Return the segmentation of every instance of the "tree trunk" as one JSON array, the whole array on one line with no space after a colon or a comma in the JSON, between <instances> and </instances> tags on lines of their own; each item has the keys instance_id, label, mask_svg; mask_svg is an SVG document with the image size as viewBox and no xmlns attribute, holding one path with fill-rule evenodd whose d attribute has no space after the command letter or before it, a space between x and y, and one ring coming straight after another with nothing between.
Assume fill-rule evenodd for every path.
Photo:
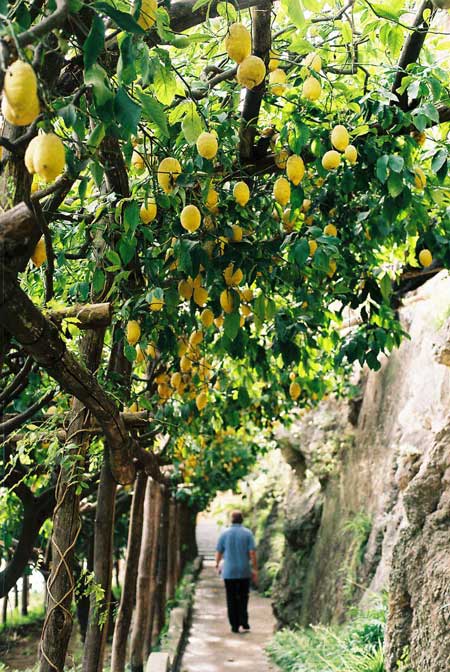
<instances>
[{"instance_id":1,"label":"tree trunk","mask_svg":"<svg viewBox=\"0 0 450 672\"><path fill-rule=\"evenodd\" d=\"M102 587L104 592L103 597L99 604L94 593L91 597L88 626L86 636L82 672L102 672L108 628L112 578L113 560L113 540L115 513L115 501L117 485L112 476L110 468L107 449L105 450L98 491L95 524L94 551L94 579L97 585Z\"/></svg>"},{"instance_id":2,"label":"tree trunk","mask_svg":"<svg viewBox=\"0 0 450 672\"><path fill-rule=\"evenodd\" d=\"M14 592L14 609L17 610L18 610L19 606L19 594L18 587L17 583L16 583L13 590Z\"/></svg>"},{"instance_id":3,"label":"tree trunk","mask_svg":"<svg viewBox=\"0 0 450 672\"><path fill-rule=\"evenodd\" d=\"M150 610L150 603L151 571L154 552L154 518L159 516L159 493L160 487L153 479L148 479L146 486L143 517L143 524L141 550L139 558L136 598L136 605L131 638L131 672L142 672L144 665L144 642Z\"/></svg>"},{"instance_id":4,"label":"tree trunk","mask_svg":"<svg viewBox=\"0 0 450 672\"><path fill-rule=\"evenodd\" d=\"M157 588L156 608L155 617L155 626L156 634L159 635L164 627L165 619L166 598L168 567L168 550L170 493L166 486L162 486L162 508L160 530Z\"/></svg>"},{"instance_id":5,"label":"tree trunk","mask_svg":"<svg viewBox=\"0 0 450 672\"><path fill-rule=\"evenodd\" d=\"M180 504L177 500L175 511L176 516L175 521L175 541L176 551L175 574L175 581L177 585L180 580L182 574L181 561L181 531L180 508Z\"/></svg>"},{"instance_id":6,"label":"tree trunk","mask_svg":"<svg viewBox=\"0 0 450 672\"><path fill-rule=\"evenodd\" d=\"M24 572L22 579L22 584L21 607L21 613L24 617L28 615L28 606L29 586L29 582L28 575Z\"/></svg>"},{"instance_id":7,"label":"tree trunk","mask_svg":"<svg viewBox=\"0 0 450 672\"><path fill-rule=\"evenodd\" d=\"M153 518L153 534L150 573L150 580L149 603L148 618L144 635L144 659L149 655L152 649L157 595L157 582L158 574L160 527L162 504L162 490L159 484L157 490L157 500L155 504L155 512Z\"/></svg>"},{"instance_id":8,"label":"tree trunk","mask_svg":"<svg viewBox=\"0 0 450 672\"><path fill-rule=\"evenodd\" d=\"M63 672L68 645L72 630L73 620L71 610L74 585L72 567L75 546L80 529L78 483L84 464L84 457L88 446L89 440L83 432L88 416L88 412L77 398L72 401L72 414L68 432L67 444L76 445L72 453L75 458L73 464L61 469L56 490L56 504L53 519L51 571L47 583L47 610L40 642L40 672ZM104 335L103 329L85 334L80 346L80 351L90 372L96 370L100 364Z\"/></svg>"},{"instance_id":9,"label":"tree trunk","mask_svg":"<svg viewBox=\"0 0 450 672\"><path fill-rule=\"evenodd\" d=\"M196 526L197 510L191 508L185 502L180 505L180 532L181 542L180 546L181 550L181 569L183 571L187 563L192 561L197 557L198 553L196 538Z\"/></svg>"},{"instance_id":10,"label":"tree trunk","mask_svg":"<svg viewBox=\"0 0 450 672\"><path fill-rule=\"evenodd\" d=\"M175 501L171 498L169 508L169 522L168 545L168 565L167 588L167 600L172 600L175 595L176 585L177 581L176 577L177 557L177 548L176 537L177 533L176 528L176 516L177 510Z\"/></svg>"},{"instance_id":11,"label":"tree trunk","mask_svg":"<svg viewBox=\"0 0 450 672\"><path fill-rule=\"evenodd\" d=\"M5 595L3 599L2 610L2 623L5 624L7 623L8 600L8 595L9 594Z\"/></svg>"},{"instance_id":12,"label":"tree trunk","mask_svg":"<svg viewBox=\"0 0 450 672\"><path fill-rule=\"evenodd\" d=\"M147 476L143 470L137 474L130 517L130 524L128 533L127 550L125 562L125 573L122 592L115 626L112 647L111 672L123 672L125 668L127 643L136 592L136 587L142 536L145 492L147 481Z\"/></svg>"}]
</instances>

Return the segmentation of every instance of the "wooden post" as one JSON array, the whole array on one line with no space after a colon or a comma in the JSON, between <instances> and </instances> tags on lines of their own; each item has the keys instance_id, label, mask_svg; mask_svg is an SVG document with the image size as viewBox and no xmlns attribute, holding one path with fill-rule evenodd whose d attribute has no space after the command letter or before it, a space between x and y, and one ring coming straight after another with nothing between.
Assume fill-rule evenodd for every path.
<instances>
[{"instance_id":1,"label":"wooden post","mask_svg":"<svg viewBox=\"0 0 450 672\"><path fill-rule=\"evenodd\" d=\"M176 588L176 571L177 557L176 534L176 502L171 498L169 506L169 520L168 543L168 562L167 585L167 592L166 594L167 600L172 600L175 594Z\"/></svg>"},{"instance_id":2,"label":"wooden post","mask_svg":"<svg viewBox=\"0 0 450 672\"><path fill-rule=\"evenodd\" d=\"M162 508L160 529L159 552L158 566L157 589L156 607L155 618L155 631L158 636L161 632L165 623L166 593L167 587L168 561L169 515L170 494L167 486L161 486L162 490Z\"/></svg>"},{"instance_id":3,"label":"wooden post","mask_svg":"<svg viewBox=\"0 0 450 672\"><path fill-rule=\"evenodd\" d=\"M22 584L21 607L21 614L24 616L28 615L28 605L29 585L29 581L28 576L25 572L22 577Z\"/></svg>"}]
</instances>

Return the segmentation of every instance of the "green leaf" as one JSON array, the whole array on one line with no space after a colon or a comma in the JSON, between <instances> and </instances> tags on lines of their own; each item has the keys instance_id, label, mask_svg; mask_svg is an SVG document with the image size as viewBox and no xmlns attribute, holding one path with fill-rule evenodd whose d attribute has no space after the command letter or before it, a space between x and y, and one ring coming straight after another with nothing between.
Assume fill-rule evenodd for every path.
<instances>
[{"instance_id":1,"label":"green leaf","mask_svg":"<svg viewBox=\"0 0 450 672\"><path fill-rule=\"evenodd\" d=\"M231 340L235 339L239 331L240 327L240 315L237 311L226 315L224 321L224 332L227 337Z\"/></svg>"},{"instance_id":2,"label":"green leaf","mask_svg":"<svg viewBox=\"0 0 450 672\"><path fill-rule=\"evenodd\" d=\"M187 113L182 122L182 129L184 136L186 140L189 144L193 145L203 130L202 121L193 103L191 107Z\"/></svg>"},{"instance_id":3,"label":"green leaf","mask_svg":"<svg viewBox=\"0 0 450 672\"><path fill-rule=\"evenodd\" d=\"M106 133L104 123L99 123L101 124L96 125L91 133L87 139L86 143L88 147L94 149L98 147L101 143L104 138Z\"/></svg>"},{"instance_id":4,"label":"green leaf","mask_svg":"<svg viewBox=\"0 0 450 672\"><path fill-rule=\"evenodd\" d=\"M383 297L387 302L392 292L392 284L391 280L388 275L389 274L384 274L379 283L381 293Z\"/></svg>"},{"instance_id":5,"label":"green leaf","mask_svg":"<svg viewBox=\"0 0 450 672\"><path fill-rule=\"evenodd\" d=\"M76 122L77 118L77 111L76 107L72 104L68 104L58 110L58 114L63 120L67 128L73 127Z\"/></svg>"},{"instance_id":6,"label":"green leaf","mask_svg":"<svg viewBox=\"0 0 450 672\"><path fill-rule=\"evenodd\" d=\"M101 292L104 286L105 282L105 275L103 271L101 269L97 268L94 272L92 280L92 286L95 293L97 294Z\"/></svg>"},{"instance_id":7,"label":"green leaf","mask_svg":"<svg viewBox=\"0 0 450 672\"><path fill-rule=\"evenodd\" d=\"M439 149L433 157L431 164L432 169L436 174L440 170L446 161L448 156L448 150L443 148Z\"/></svg>"},{"instance_id":8,"label":"green leaf","mask_svg":"<svg viewBox=\"0 0 450 672\"><path fill-rule=\"evenodd\" d=\"M86 70L84 76L85 84L92 86L93 95L96 108L100 116L103 121L108 121L112 120L113 112L113 107L112 105L114 96L109 86L109 79L104 69L96 63L88 70Z\"/></svg>"},{"instance_id":9,"label":"green leaf","mask_svg":"<svg viewBox=\"0 0 450 672\"><path fill-rule=\"evenodd\" d=\"M154 75L153 86L156 97L163 105L170 105L174 100L176 92L176 79L174 73L169 69L167 65L163 65L162 63L158 63Z\"/></svg>"},{"instance_id":10,"label":"green leaf","mask_svg":"<svg viewBox=\"0 0 450 672\"><path fill-rule=\"evenodd\" d=\"M348 21L337 21L336 23L340 28L341 30L342 40L344 44L351 44L353 40L353 34L352 29Z\"/></svg>"},{"instance_id":11,"label":"green leaf","mask_svg":"<svg viewBox=\"0 0 450 672\"><path fill-rule=\"evenodd\" d=\"M112 250L108 250L105 255L110 262L115 266L121 268L122 266L121 260L119 255L116 251Z\"/></svg>"},{"instance_id":12,"label":"green leaf","mask_svg":"<svg viewBox=\"0 0 450 672\"><path fill-rule=\"evenodd\" d=\"M376 175L379 180L383 183L385 183L387 178L387 168L389 161L389 155L383 155L377 160L376 167Z\"/></svg>"},{"instance_id":13,"label":"green leaf","mask_svg":"<svg viewBox=\"0 0 450 672\"><path fill-rule=\"evenodd\" d=\"M389 193L394 199L403 191L404 185L402 177L396 173L392 173L389 177L387 184Z\"/></svg>"},{"instance_id":14,"label":"green leaf","mask_svg":"<svg viewBox=\"0 0 450 672\"><path fill-rule=\"evenodd\" d=\"M83 57L84 67L87 71L96 62L98 57L102 51L104 47L105 30L103 21L99 16L95 15L93 18L90 31L83 45Z\"/></svg>"},{"instance_id":15,"label":"green leaf","mask_svg":"<svg viewBox=\"0 0 450 672\"><path fill-rule=\"evenodd\" d=\"M392 171L399 173L403 170L404 166L404 161L403 157L396 155L392 155L390 156L389 157L389 167L390 167Z\"/></svg>"},{"instance_id":16,"label":"green leaf","mask_svg":"<svg viewBox=\"0 0 450 672\"><path fill-rule=\"evenodd\" d=\"M121 29L134 34L144 35L145 31L138 24L131 14L118 10L107 2L99 1L93 4L93 7L102 13L110 17L116 24Z\"/></svg>"},{"instance_id":17,"label":"green leaf","mask_svg":"<svg viewBox=\"0 0 450 672\"><path fill-rule=\"evenodd\" d=\"M131 202L133 203L128 203L125 208L123 212L123 226L124 230L127 234L134 233L139 224L140 220L139 213L139 204L135 201Z\"/></svg>"},{"instance_id":18,"label":"green leaf","mask_svg":"<svg viewBox=\"0 0 450 672\"><path fill-rule=\"evenodd\" d=\"M321 247L315 252L313 259L313 264L312 262L313 267L320 271L327 272L329 271L329 258L325 250Z\"/></svg>"},{"instance_id":19,"label":"green leaf","mask_svg":"<svg viewBox=\"0 0 450 672\"><path fill-rule=\"evenodd\" d=\"M156 124L163 134L167 137L170 135L167 122L167 117L164 110L164 106L160 103L152 96L142 93L138 93L138 97L142 105L144 117Z\"/></svg>"},{"instance_id":20,"label":"green leaf","mask_svg":"<svg viewBox=\"0 0 450 672\"><path fill-rule=\"evenodd\" d=\"M118 244L118 248L120 253L120 256L125 266L133 259L135 253L136 247L136 238L122 237L121 238Z\"/></svg>"},{"instance_id":21,"label":"green leaf","mask_svg":"<svg viewBox=\"0 0 450 672\"><path fill-rule=\"evenodd\" d=\"M130 84L136 79L136 53L131 35L127 35L120 43L120 53L117 68L117 73L120 81L124 84Z\"/></svg>"},{"instance_id":22,"label":"green leaf","mask_svg":"<svg viewBox=\"0 0 450 672\"><path fill-rule=\"evenodd\" d=\"M293 250L293 256L297 265L301 268L305 265L310 253L308 241L306 239L302 238L294 245Z\"/></svg>"},{"instance_id":23,"label":"green leaf","mask_svg":"<svg viewBox=\"0 0 450 672\"><path fill-rule=\"evenodd\" d=\"M288 16L297 28L306 28L306 23L302 8L301 7L300 0L281 0L281 5L286 12Z\"/></svg>"},{"instance_id":24,"label":"green leaf","mask_svg":"<svg viewBox=\"0 0 450 672\"><path fill-rule=\"evenodd\" d=\"M141 113L141 107L132 100L124 88L120 87L117 92L114 102L114 111L117 122L130 134L135 134L137 131L137 127Z\"/></svg>"},{"instance_id":25,"label":"green leaf","mask_svg":"<svg viewBox=\"0 0 450 672\"><path fill-rule=\"evenodd\" d=\"M136 360L137 354L135 347L125 342L124 347L124 352L125 356L130 363L132 363Z\"/></svg>"}]
</instances>

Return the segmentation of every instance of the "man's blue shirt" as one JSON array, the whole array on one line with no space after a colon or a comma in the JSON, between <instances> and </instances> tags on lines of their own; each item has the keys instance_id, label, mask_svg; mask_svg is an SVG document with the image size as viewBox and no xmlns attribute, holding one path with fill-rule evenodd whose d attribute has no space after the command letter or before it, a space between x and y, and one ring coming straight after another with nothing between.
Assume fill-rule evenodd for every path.
<instances>
[{"instance_id":1,"label":"man's blue shirt","mask_svg":"<svg viewBox=\"0 0 450 672\"><path fill-rule=\"evenodd\" d=\"M223 579L238 579L251 577L251 571L249 555L249 551L254 551L256 547L254 538L252 532L247 528L240 524L233 524L221 534L218 541L216 550L224 555L224 564L222 574Z\"/></svg>"}]
</instances>

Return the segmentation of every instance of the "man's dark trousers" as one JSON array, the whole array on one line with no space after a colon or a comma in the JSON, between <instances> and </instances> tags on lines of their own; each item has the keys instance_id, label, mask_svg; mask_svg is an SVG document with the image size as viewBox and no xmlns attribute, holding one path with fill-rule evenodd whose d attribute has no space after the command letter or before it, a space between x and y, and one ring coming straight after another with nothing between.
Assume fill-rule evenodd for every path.
<instances>
[{"instance_id":1,"label":"man's dark trousers","mask_svg":"<svg viewBox=\"0 0 450 672\"><path fill-rule=\"evenodd\" d=\"M242 579L225 579L225 583L227 600L228 616L230 624L233 630L238 630L239 626L248 627L248 607L250 584L250 578Z\"/></svg>"}]
</instances>

